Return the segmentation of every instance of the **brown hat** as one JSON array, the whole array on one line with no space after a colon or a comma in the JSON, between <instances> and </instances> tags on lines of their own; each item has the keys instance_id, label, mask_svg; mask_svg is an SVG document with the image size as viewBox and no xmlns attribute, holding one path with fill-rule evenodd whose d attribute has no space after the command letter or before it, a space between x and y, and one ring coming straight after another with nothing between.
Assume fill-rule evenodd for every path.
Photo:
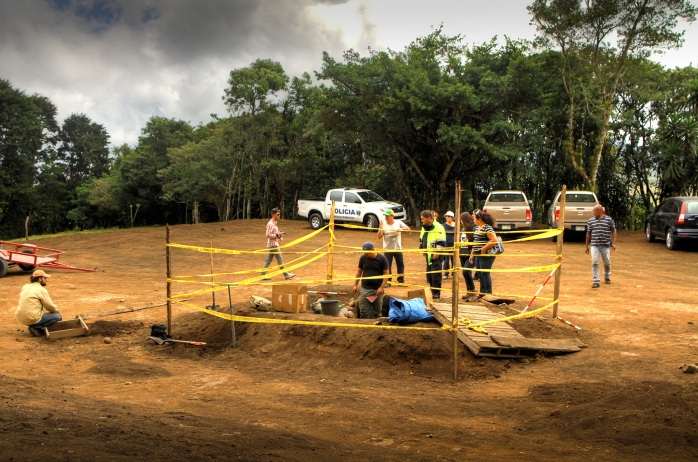
<instances>
[{"instance_id":1,"label":"brown hat","mask_svg":"<svg viewBox=\"0 0 698 462\"><path fill-rule=\"evenodd\" d=\"M37 270L32 273L32 277L36 278L37 277L51 277L51 276L47 274L42 270Z\"/></svg>"}]
</instances>

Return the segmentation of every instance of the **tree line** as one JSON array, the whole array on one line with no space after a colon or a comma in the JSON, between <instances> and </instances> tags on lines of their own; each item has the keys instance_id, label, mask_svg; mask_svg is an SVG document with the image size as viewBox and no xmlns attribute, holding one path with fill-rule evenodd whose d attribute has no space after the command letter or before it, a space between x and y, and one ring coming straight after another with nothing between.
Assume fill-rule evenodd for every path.
<instances>
[{"instance_id":1,"label":"tree line","mask_svg":"<svg viewBox=\"0 0 698 462\"><path fill-rule=\"evenodd\" d=\"M322 195L331 187L362 186L406 205L414 218L423 209L453 209L455 181L465 189L464 208L480 207L489 191L497 189L523 190L533 202L534 219L545 223L545 204L560 188L594 190L621 228L640 229L648 209L669 195L698 195L698 71L693 67L668 69L648 59L652 50L680 46L682 33L675 31L678 19L695 20L695 8L685 0L588 1L570 0L535 0L528 8L539 35L535 43L505 39L467 48L461 36L446 36L440 28L399 51L346 51L340 60L325 53L321 70L290 79L279 63L260 58L245 68L233 70L221 95L229 114L198 125L157 115L147 122L135 147L124 145L109 150L109 136L104 127L84 114L73 114L58 125L55 106L43 95L28 95L0 78L0 237L6 239L33 234L102 227L185 223L268 217L270 209L280 206L286 219L293 217L297 199Z\"/></svg>"}]
</instances>

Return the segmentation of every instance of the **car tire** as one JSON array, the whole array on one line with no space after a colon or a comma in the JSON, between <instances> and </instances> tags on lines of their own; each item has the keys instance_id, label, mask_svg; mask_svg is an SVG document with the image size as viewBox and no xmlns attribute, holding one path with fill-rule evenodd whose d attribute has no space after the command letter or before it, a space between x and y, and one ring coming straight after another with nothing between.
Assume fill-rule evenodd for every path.
<instances>
[{"instance_id":1,"label":"car tire","mask_svg":"<svg viewBox=\"0 0 698 462\"><path fill-rule=\"evenodd\" d=\"M655 238L653 234L652 236L651 229L649 223L647 223L645 229L646 241L650 243L654 242L655 240Z\"/></svg>"},{"instance_id":2,"label":"car tire","mask_svg":"<svg viewBox=\"0 0 698 462\"><path fill-rule=\"evenodd\" d=\"M0 257L0 277L5 277L8 272L9 267L8 262L4 258Z\"/></svg>"},{"instance_id":3,"label":"car tire","mask_svg":"<svg viewBox=\"0 0 698 462\"><path fill-rule=\"evenodd\" d=\"M24 271L27 272L33 271L36 267L36 266L25 264L21 264L21 263L17 265ZM21 252L27 254L32 254L33 256L33 252L29 250L25 250Z\"/></svg>"},{"instance_id":4,"label":"car tire","mask_svg":"<svg viewBox=\"0 0 698 462\"><path fill-rule=\"evenodd\" d=\"M377 229L379 225L379 223L378 219L376 215L370 214L365 218L365 226L368 228L373 229Z\"/></svg>"},{"instance_id":5,"label":"car tire","mask_svg":"<svg viewBox=\"0 0 698 462\"><path fill-rule=\"evenodd\" d=\"M672 233L672 229L668 229L666 232L665 239L665 243L668 250L676 250L678 246L677 242Z\"/></svg>"},{"instance_id":6,"label":"car tire","mask_svg":"<svg viewBox=\"0 0 698 462\"><path fill-rule=\"evenodd\" d=\"M321 228L324 224L324 221L320 213L312 213L309 217L308 221L309 221L310 226L313 230L317 230Z\"/></svg>"}]
</instances>

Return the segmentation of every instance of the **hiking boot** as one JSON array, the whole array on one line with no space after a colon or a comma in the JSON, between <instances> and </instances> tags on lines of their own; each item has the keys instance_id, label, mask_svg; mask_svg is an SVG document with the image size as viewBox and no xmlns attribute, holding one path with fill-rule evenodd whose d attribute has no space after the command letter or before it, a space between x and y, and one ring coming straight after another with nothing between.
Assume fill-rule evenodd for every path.
<instances>
[{"instance_id":1,"label":"hiking boot","mask_svg":"<svg viewBox=\"0 0 698 462\"><path fill-rule=\"evenodd\" d=\"M610 278L606 278L605 281L606 284L611 284L611 282Z\"/></svg>"},{"instance_id":2,"label":"hiking boot","mask_svg":"<svg viewBox=\"0 0 698 462\"><path fill-rule=\"evenodd\" d=\"M42 328L38 328L31 326L29 326L28 329L32 336L36 337L40 337L44 336L44 329Z\"/></svg>"},{"instance_id":3,"label":"hiking boot","mask_svg":"<svg viewBox=\"0 0 698 462\"><path fill-rule=\"evenodd\" d=\"M295 273L289 273L285 274L285 279L287 279L287 280L291 279L295 277Z\"/></svg>"},{"instance_id":4,"label":"hiking boot","mask_svg":"<svg viewBox=\"0 0 698 462\"><path fill-rule=\"evenodd\" d=\"M600 284L596 282L595 281L592 285L592 288L599 288L600 286Z\"/></svg>"}]
</instances>

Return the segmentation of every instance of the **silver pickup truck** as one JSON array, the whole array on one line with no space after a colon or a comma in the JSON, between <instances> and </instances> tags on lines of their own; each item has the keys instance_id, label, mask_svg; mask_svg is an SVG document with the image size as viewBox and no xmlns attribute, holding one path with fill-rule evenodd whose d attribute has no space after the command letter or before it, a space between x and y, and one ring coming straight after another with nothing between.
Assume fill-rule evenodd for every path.
<instances>
[{"instance_id":1,"label":"silver pickup truck","mask_svg":"<svg viewBox=\"0 0 698 462\"><path fill-rule=\"evenodd\" d=\"M586 232L588 220L593 217L593 207L599 203L595 193L588 191L567 191L566 196L564 223L564 228L573 231ZM557 228L560 217L560 206L561 192L558 192L552 202L546 200L546 205L549 205L547 216L548 224L549 228Z\"/></svg>"},{"instance_id":2,"label":"silver pickup truck","mask_svg":"<svg viewBox=\"0 0 698 462\"><path fill-rule=\"evenodd\" d=\"M495 229L502 230L531 229L532 225L530 203L523 191L518 191L509 190L505 191L492 191L488 196L483 207L483 211L492 215L495 219Z\"/></svg>"}]
</instances>

